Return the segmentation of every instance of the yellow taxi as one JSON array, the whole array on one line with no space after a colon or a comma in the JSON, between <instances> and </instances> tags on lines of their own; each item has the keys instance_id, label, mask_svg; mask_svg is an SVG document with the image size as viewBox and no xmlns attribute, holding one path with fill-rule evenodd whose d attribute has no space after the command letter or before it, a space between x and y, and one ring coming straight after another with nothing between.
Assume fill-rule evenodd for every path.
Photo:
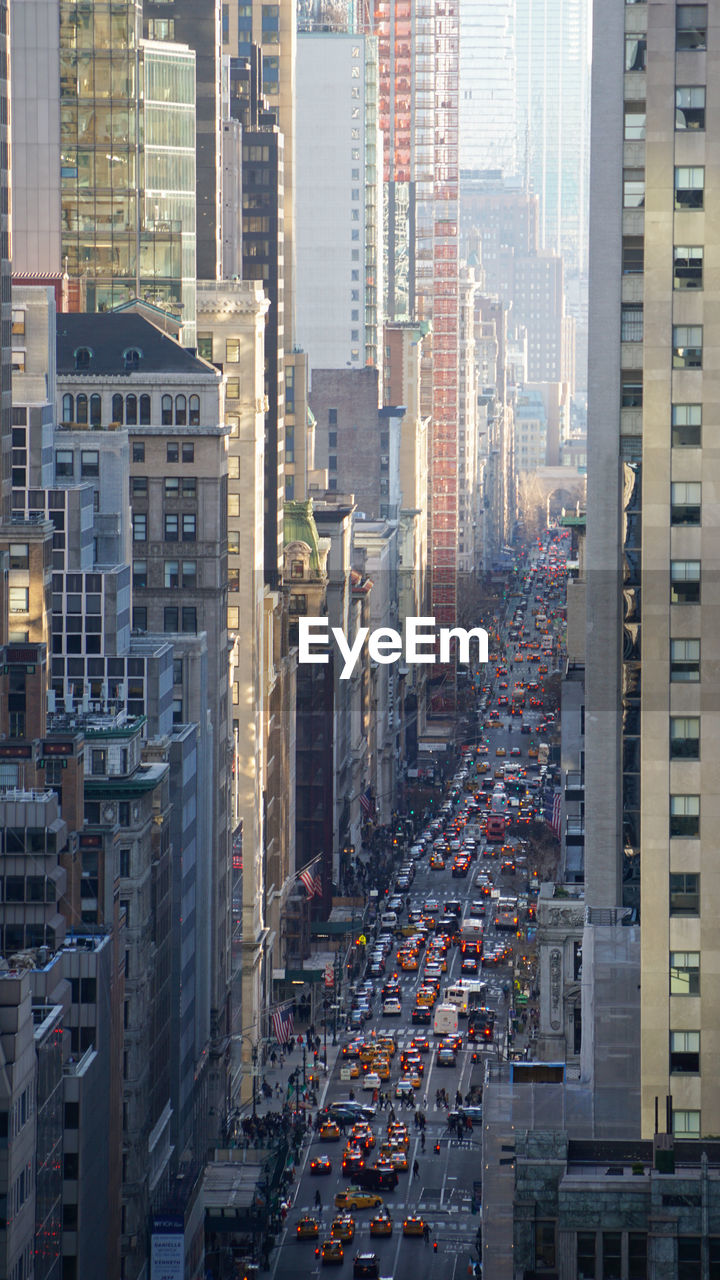
<instances>
[{"instance_id":1,"label":"yellow taxi","mask_svg":"<svg viewBox=\"0 0 720 1280\"><path fill-rule=\"evenodd\" d=\"M409 1146L409 1132L406 1125L396 1122L388 1126L388 1141L395 1144L403 1150L407 1150Z\"/></svg>"},{"instance_id":2,"label":"yellow taxi","mask_svg":"<svg viewBox=\"0 0 720 1280\"><path fill-rule=\"evenodd\" d=\"M366 1151L372 1149L375 1144L375 1137L371 1128L365 1124L357 1124L352 1127L349 1143L360 1146Z\"/></svg>"},{"instance_id":3,"label":"yellow taxi","mask_svg":"<svg viewBox=\"0 0 720 1280\"><path fill-rule=\"evenodd\" d=\"M360 1074L360 1069L357 1061L353 1061L346 1065L349 1071L349 1075L350 1079L355 1079L359 1078Z\"/></svg>"},{"instance_id":4,"label":"yellow taxi","mask_svg":"<svg viewBox=\"0 0 720 1280\"><path fill-rule=\"evenodd\" d=\"M495 753L497 757L506 757L506 750L504 746L498 746Z\"/></svg>"},{"instance_id":5,"label":"yellow taxi","mask_svg":"<svg viewBox=\"0 0 720 1280\"><path fill-rule=\"evenodd\" d=\"M358 1055L361 1062L366 1063L371 1062L377 1051L377 1047L375 1043L366 1041L361 1047Z\"/></svg>"},{"instance_id":6,"label":"yellow taxi","mask_svg":"<svg viewBox=\"0 0 720 1280\"><path fill-rule=\"evenodd\" d=\"M385 1081L390 1078L390 1066L388 1058L376 1058L374 1065L374 1069L381 1080Z\"/></svg>"},{"instance_id":7,"label":"yellow taxi","mask_svg":"<svg viewBox=\"0 0 720 1280\"><path fill-rule=\"evenodd\" d=\"M447 972L447 958L444 951L433 951L432 956L432 966L440 968L442 972Z\"/></svg>"},{"instance_id":8,"label":"yellow taxi","mask_svg":"<svg viewBox=\"0 0 720 1280\"><path fill-rule=\"evenodd\" d=\"M298 1240L311 1239L317 1239L319 1232L319 1223L316 1218L309 1216L304 1216L298 1221L296 1229L296 1237Z\"/></svg>"},{"instance_id":9,"label":"yellow taxi","mask_svg":"<svg viewBox=\"0 0 720 1280\"><path fill-rule=\"evenodd\" d=\"M397 1044L395 1040L392 1036L382 1034L378 1036L377 1041L378 1048L383 1049L391 1059L395 1054L397 1049Z\"/></svg>"},{"instance_id":10,"label":"yellow taxi","mask_svg":"<svg viewBox=\"0 0 720 1280\"><path fill-rule=\"evenodd\" d=\"M344 1258L344 1253L342 1242L336 1238L323 1241L321 1248L316 1250L316 1254L319 1254L323 1265L342 1265Z\"/></svg>"},{"instance_id":11,"label":"yellow taxi","mask_svg":"<svg viewBox=\"0 0 720 1280\"><path fill-rule=\"evenodd\" d=\"M406 1151L392 1144L385 1144L380 1150L380 1156L390 1160L394 1168L399 1172L408 1172L408 1160Z\"/></svg>"},{"instance_id":12,"label":"yellow taxi","mask_svg":"<svg viewBox=\"0 0 720 1280\"><path fill-rule=\"evenodd\" d=\"M387 1212L382 1212L373 1216L370 1221L370 1236L372 1237L392 1235L393 1225L392 1220Z\"/></svg>"},{"instance_id":13,"label":"yellow taxi","mask_svg":"<svg viewBox=\"0 0 720 1280\"><path fill-rule=\"evenodd\" d=\"M538 757L538 749L533 745L528 748L528 756L534 759Z\"/></svg>"},{"instance_id":14,"label":"yellow taxi","mask_svg":"<svg viewBox=\"0 0 720 1280\"><path fill-rule=\"evenodd\" d=\"M332 1141L339 1141L341 1136L339 1126L334 1122L328 1121L320 1126L319 1135L321 1139Z\"/></svg>"},{"instance_id":15,"label":"yellow taxi","mask_svg":"<svg viewBox=\"0 0 720 1280\"><path fill-rule=\"evenodd\" d=\"M342 1209L355 1209L376 1208L383 1205L383 1196L352 1186L335 1194L334 1201L335 1208Z\"/></svg>"},{"instance_id":16,"label":"yellow taxi","mask_svg":"<svg viewBox=\"0 0 720 1280\"><path fill-rule=\"evenodd\" d=\"M424 1236L425 1224L422 1217L414 1216L410 1216L403 1221L403 1236Z\"/></svg>"},{"instance_id":17,"label":"yellow taxi","mask_svg":"<svg viewBox=\"0 0 720 1280\"><path fill-rule=\"evenodd\" d=\"M355 1227L354 1219L349 1215L340 1215L333 1220L331 1227L331 1237L339 1240L345 1243L354 1241Z\"/></svg>"},{"instance_id":18,"label":"yellow taxi","mask_svg":"<svg viewBox=\"0 0 720 1280\"><path fill-rule=\"evenodd\" d=\"M436 852L432 854L429 865L431 869L445 869L445 861L442 855Z\"/></svg>"},{"instance_id":19,"label":"yellow taxi","mask_svg":"<svg viewBox=\"0 0 720 1280\"><path fill-rule=\"evenodd\" d=\"M489 766L489 762L484 760L479 762L477 766L477 773L482 775L488 772Z\"/></svg>"},{"instance_id":20,"label":"yellow taxi","mask_svg":"<svg viewBox=\"0 0 720 1280\"><path fill-rule=\"evenodd\" d=\"M400 968L406 971L417 971L419 967L419 960L416 952L398 952L397 958Z\"/></svg>"},{"instance_id":21,"label":"yellow taxi","mask_svg":"<svg viewBox=\"0 0 720 1280\"><path fill-rule=\"evenodd\" d=\"M436 994L435 990L428 987L422 987L418 992L416 996L416 1005L420 1007L432 1008L436 1000Z\"/></svg>"}]
</instances>

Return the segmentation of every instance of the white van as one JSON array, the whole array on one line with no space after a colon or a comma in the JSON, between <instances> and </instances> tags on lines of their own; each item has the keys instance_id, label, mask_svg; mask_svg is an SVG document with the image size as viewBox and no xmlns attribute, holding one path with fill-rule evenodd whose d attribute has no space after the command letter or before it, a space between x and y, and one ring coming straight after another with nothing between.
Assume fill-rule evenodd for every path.
<instances>
[{"instance_id":1,"label":"white van","mask_svg":"<svg viewBox=\"0 0 720 1280\"><path fill-rule=\"evenodd\" d=\"M380 924L383 929L390 929L394 930L397 926L398 922L398 917L395 911L389 911L383 913L380 918Z\"/></svg>"},{"instance_id":2,"label":"white van","mask_svg":"<svg viewBox=\"0 0 720 1280\"><path fill-rule=\"evenodd\" d=\"M435 1010L434 1017L433 1030L435 1035L443 1035L457 1034L458 1028L458 1009L454 1004L444 1003L437 1006Z\"/></svg>"}]
</instances>

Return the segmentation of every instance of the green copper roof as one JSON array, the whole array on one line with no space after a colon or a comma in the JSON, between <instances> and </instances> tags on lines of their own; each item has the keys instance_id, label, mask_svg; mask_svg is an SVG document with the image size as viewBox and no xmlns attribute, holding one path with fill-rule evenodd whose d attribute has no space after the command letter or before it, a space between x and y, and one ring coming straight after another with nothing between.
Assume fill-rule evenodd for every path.
<instances>
[{"instance_id":1,"label":"green copper roof","mask_svg":"<svg viewBox=\"0 0 720 1280\"><path fill-rule=\"evenodd\" d=\"M311 498L303 501L293 500L284 502L284 545L286 546L293 542L303 542L311 548L310 567L319 572L321 567L319 544L319 537L313 513L313 502Z\"/></svg>"}]
</instances>

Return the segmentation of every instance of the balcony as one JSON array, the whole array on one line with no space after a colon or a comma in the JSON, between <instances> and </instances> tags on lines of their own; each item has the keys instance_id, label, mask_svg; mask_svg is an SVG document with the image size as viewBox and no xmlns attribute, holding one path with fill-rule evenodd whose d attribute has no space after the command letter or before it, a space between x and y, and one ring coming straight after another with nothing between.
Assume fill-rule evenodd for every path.
<instances>
[{"instance_id":1,"label":"balcony","mask_svg":"<svg viewBox=\"0 0 720 1280\"><path fill-rule=\"evenodd\" d=\"M566 802L581 802L584 798L584 777L581 771L567 771L565 775L565 798Z\"/></svg>"},{"instance_id":2,"label":"balcony","mask_svg":"<svg viewBox=\"0 0 720 1280\"><path fill-rule=\"evenodd\" d=\"M584 816L568 816L566 820L566 846L580 846L584 844Z\"/></svg>"}]
</instances>

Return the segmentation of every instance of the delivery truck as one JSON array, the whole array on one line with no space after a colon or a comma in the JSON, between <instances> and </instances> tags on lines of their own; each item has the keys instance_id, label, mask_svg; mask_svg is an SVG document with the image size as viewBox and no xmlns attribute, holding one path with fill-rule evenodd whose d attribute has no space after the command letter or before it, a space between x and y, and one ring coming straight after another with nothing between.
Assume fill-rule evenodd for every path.
<instances>
[{"instance_id":1,"label":"delivery truck","mask_svg":"<svg viewBox=\"0 0 720 1280\"><path fill-rule=\"evenodd\" d=\"M443 1003L436 1006L434 1014L433 1029L435 1035L441 1036L457 1034L458 1028L458 1010L454 1003Z\"/></svg>"}]
</instances>

